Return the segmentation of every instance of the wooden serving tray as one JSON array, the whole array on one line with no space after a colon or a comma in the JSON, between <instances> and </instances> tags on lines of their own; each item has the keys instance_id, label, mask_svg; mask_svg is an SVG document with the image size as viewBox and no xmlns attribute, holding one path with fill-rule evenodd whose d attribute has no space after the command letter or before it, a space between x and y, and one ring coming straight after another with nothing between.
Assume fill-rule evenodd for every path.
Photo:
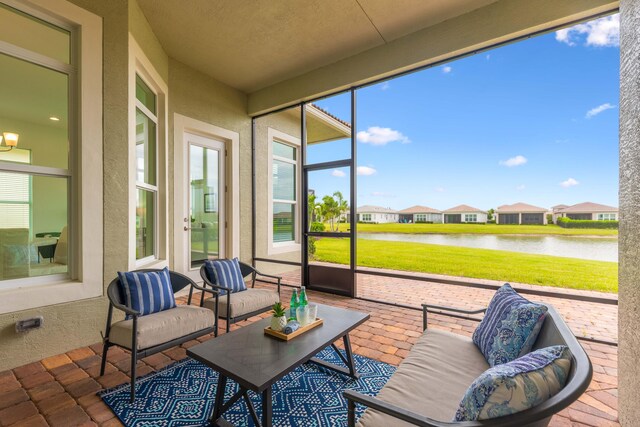
<instances>
[{"instance_id":1,"label":"wooden serving tray","mask_svg":"<svg viewBox=\"0 0 640 427\"><path fill-rule=\"evenodd\" d=\"M288 341L316 327L323 324L323 319L317 317L315 321L298 329L290 334L284 334L283 332L279 332L272 330L270 326L264 328L264 333L267 335L273 336L279 339L283 340Z\"/></svg>"}]
</instances>

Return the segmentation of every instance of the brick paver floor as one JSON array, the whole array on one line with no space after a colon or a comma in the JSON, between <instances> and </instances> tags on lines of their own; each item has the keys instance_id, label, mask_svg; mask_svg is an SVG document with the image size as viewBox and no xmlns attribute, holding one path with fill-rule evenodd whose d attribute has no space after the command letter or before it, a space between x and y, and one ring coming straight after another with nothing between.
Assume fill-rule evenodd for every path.
<instances>
[{"instance_id":1,"label":"brick paver floor","mask_svg":"<svg viewBox=\"0 0 640 427\"><path fill-rule=\"evenodd\" d=\"M129 382L129 353L113 346L109 351L106 375L99 377L101 343L91 345L0 373L0 427L50 426L118 426L122 425L107 406L96 395L96 391ZM422 333L421 314L413 310L311 291L308 296L313 301L370 313L371 319L352 332L353 349L356 353L397 366L408 353L412 345ZM617 348L613 346L583 343L594 365L594 378L587 392L575 403L552 419L551 426L617 426ZM186 357L186 348L214 337L206 336L140 360L137 370L140 377ZM469 336L475 327L476 322L436 315L430 317L430 326ZM265 314L231 326L232 331L269 315ZM291 288L285 287L282 293L283 302L290 300Z\"/></svg>"},{"instance_id":2,"label":"brick paver floor","mask_svg":"<svg viewBox=\"0 0 640 427\"><path fill-rule=\"evenodd\" d=\"M486 289L444 284L421 280L403 279L358 273L357 278L358 297L418 307L423 303L467 309L474 309L486 307L495 291L491 289ZM617 295L592 291L582 291L523 284L511 283L515 289L535 289L557 293L559 297L551 297L532 295L523 295L530 299L551 304L561 314L576 336L594 338L603 341L617 343ZM503 282L436 275L427 275L419 273L409 273L422 278L436 277L442 279L501 286ZM607 299L615 304L607 304L579 301L563 298L566 295L594 296ZM285 283L300 284L300 272L296 270L284 274L283 279ZM399 271L376 269L383 272L408 274Z\"/></svg>"}]
</instances>

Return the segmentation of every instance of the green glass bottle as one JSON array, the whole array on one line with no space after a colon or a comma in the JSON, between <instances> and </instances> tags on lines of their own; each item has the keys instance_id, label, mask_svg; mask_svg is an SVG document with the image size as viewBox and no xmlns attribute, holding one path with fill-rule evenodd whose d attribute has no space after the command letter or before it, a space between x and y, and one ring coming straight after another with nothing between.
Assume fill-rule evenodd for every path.
<instances>
[{"instance_id":1,"label":"green glass bottle","mask_svg":"<svg viewBox=\"0 0 640 427\"><path fill-rule=\"evenodd\" d=\"M308 305L308 302L305 287L303 286L301 286L301 288L299 300L299 306L302 307Z\"/></svg>"},{"instance_id":2,"label":"green glass bottle","mask_svg":"<svg viewBox=\"0 0 640 427\"><path fill-rule=\"evenodd\" d=\"M296 310L299 305L299 300L297 290L294 289L291 299L290 304L289 320L290 319L296 320Z\"/></svg>"}]
</instances>

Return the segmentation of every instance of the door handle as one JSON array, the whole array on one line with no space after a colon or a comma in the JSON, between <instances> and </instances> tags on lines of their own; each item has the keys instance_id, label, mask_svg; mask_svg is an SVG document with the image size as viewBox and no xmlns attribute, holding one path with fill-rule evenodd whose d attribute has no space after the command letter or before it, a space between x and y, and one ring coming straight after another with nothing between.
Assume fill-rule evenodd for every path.
<instances>
[{"instance_id":1,"label":"door handle","mask_svg":"<svg viewBox=\"0 0 640 427\"><path fill-rule=\"evenodd\" d=\"M191 228L186 226L184 226L184 231L188 231L192 229Z\"/></svg>"}]
</instances>

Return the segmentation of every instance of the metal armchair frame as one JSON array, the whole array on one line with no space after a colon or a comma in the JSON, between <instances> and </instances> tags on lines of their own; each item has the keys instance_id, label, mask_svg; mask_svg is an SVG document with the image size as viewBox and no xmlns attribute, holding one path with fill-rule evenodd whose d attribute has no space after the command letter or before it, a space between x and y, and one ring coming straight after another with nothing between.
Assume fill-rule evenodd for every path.
<instances>
[{"instance_id":1,"label":"metal armchair frame","mask_svg":"<svg viewBox=\"0 0 640 427\"><path fill-rule=\"evenodd\" d=\"M204 281L203 285L204 289L208 286L217 291L215 295L215 317L216 319L214 327L217 335L218 327L218 318L224 318L226 322L226 332L229 332L231 324L235 323L264 312L272 307L267 306L240 316L230 317L230 308L232 292L230 288L219 285L215 283L213 278L209 278L204 263L200 269L200 275ZM280 297L281 290L281 277L262 273L250 265L239 262L241 273L244 279L251 274L251 288L255 288L256 276L271 278L277 280L277 292ZM220 316L218 312L219 295L219 291L225 291L227 296L226 303L226 316ZM200 306L204 305L204 293L201 295Z\"/></svg>"},{"instance_id":2,"label":"metal armchair frame","mask_svg":"<svg viewBox=\"0 0 640 427\"><path fill-rule=\"evenodd\" d=\"M119 278L116 277L109 285L107 289L107 294L109 301L109 305L106 326L103 341L103 350L100 373L100 376L104 375L106 365L108 349L112 346L123 346L110 342L109 337L111 330L113 312L114 308L122 311L132 319L132 337L131 348L122 347L131 351L131 402L133 403L135 399L136 368L137 360L191 340L206 334L213 332L217 337L217 330L215 325L176 339L154 346L145 349L137 350L137 325L140 313L126 306L124 300L120 287ZM191 304L192 297L194 288L204 293L209 293L213 295L217 298L218 292L211 289L206 289L198 285L188 277L182 274L171 271L169 272L174 294L190 285L188 304ZM142 269L135 272L145 272L162 271L157 269Z\"/></svg>"}]
</instances>

